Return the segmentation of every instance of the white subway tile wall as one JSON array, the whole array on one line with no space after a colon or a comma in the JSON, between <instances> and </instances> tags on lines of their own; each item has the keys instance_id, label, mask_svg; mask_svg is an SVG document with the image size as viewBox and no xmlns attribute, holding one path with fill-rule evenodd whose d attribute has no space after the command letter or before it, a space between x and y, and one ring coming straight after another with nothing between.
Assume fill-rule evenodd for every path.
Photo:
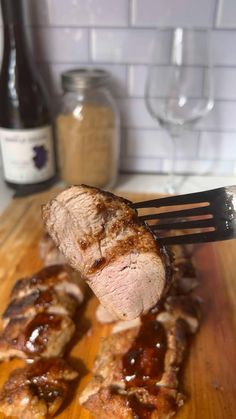
<instances>
[{"instance_id":1,"label":"white subway tile wall","mask_svg":"<svg viewBox=\"0 0 236 419\"><path fill-rule=\"evenodd\" d=\"M148 29L133 29L129 28L121 29L113 28L111 29L93 29L91 33L91 44L92 52L91 59L95 62L108 62L123 63L127 64L132 63L148 63L151 51L152 41L156 30ZM167 63L168 58L166 54L161 54L160 59L160 63ZM161 37L160 39L160 45L161 43Z\"/></svg>"},{"instance_id":2,"label":"white subway tile wall","mask_svg":"<svg viewBox=\"0 0 236 419\"><path fill-rule=\"evenodd\" d=\"M126 0L90 0L86 1L82 0L73 1L69 2L70 6L68 8L68 3L64 0L51 0L51 24L64 26L71 25L79 26L77 25L94 26L109 26L113 27L120 26L127 26L129 13L127 5L128 1Z\"/></svg>"},{"instance_id":3,"label":"white subway tile wall","mask_svg":"<svg viewBox=\"0 0 236 419\"><path fill-rule=\"evenodd\" d=\"M125 149L125 153L128 157L147 158L169 158L171 154L172 148L172 142L170 137L166 132L149 129L144 130L132 129L127 129L127 140L124 145ZM198 143L199 133L192 131L186 131L182 137L178 139L177 156L180 158L193 158L197 155L198 149Z\"/></svg>"},{"instance_id":4,"label":"white subway tile wall","mask_svg":"<svg viewBox=\"0 0 236 419\"><path fill-rule=\"evenodd\" d=\"M132 5L132 9L131 21L134 26L160 26L158 27L179 26L191 27L193 26L208 27L212 25L213 21L215 6L215 0L179 0L175 1L171 0L133 0Z\"/></svg>"},{"instance_id":5,"label":"white subway tile wall","mask_svg":"<svg viewBox=\"0 0 236 419\"><path fill-rule=\"evenodd\" d=\"M219 3L216 18L216 26L218 27L231 28L235 28L236 26L236 4L235 0L218 0Z\"/></svg>"},{"instance_id":6,"label":"white subway tile wall","mask_svg":"<svg viewBox=\"0 0 236 419\"><path fill-rule=\"evenodd\" d=\"M63 62L67 63L72 61L72 56L74 62L87 62L89 58L88 46L89 38L89 33L87 29L65 27L61 28L55 27L41 27L39 28L34 28L33 33L33 39L36 56L38 61L59 63Z\"/></svg>"},{"instance_id":7,"label":"white subway tile wall","mask_svg":"<svg viewBox=\"0 0 236 419\"><path fill-rule=\"evenodd\" d=\"M152 44L156 29L177 26L205 28L212 29L212 52L214 67L215 89L215 106L212 112L198 123L192 131L186 131L182 137L177 140L177 154L176 171L180 173L223 174L236 173L236 0L77 0L24 0L27 10L27 22L37 62L47 84L51 96L58 109L62 92L60 78L61 72L67 69L84 66L93 66L107 69L112 75L112 89L120 110L122 125L121 170L129 172L165 172L169 170L171 153L171 140L168 135L150 115L147 110L144 99L146 78ZM157 62L159 69L159 99L164 101L168 94L169 62L167 52L163 47L165 37L169 37L169 30L164 30L158 34L159 44ZM193 98L198 96L203 86L204 70L204 58L196 52L191 59L197 77L191 93ZM203 41L199 30L199 45ZM0 41L0 54L2 51L2 35Z\"/></svg>"},{"instance_id":8,"label":"white subway tile wall","mask_svg":"<svg viewBox=\"0 0 236 419\"><path fill-rule=\"evenodd\" d=\"M214 93L215 99L236 100L236 67L227 68L225 67L219 67L214 69Z\"/></svg>"},{"instance_id":9,"label":"white subway tile wall","mask_svg":"<svg viewBox=\"0 0 236 419\"><path fill-rule=\"evenodd\" d=\"M226 160L232 160L232 155L235 156L236 154L236 132L203 132L199 144L199 157L203 159L209 159L213 157L219 160L221 159Z\"/></svg>"}]
</instances>

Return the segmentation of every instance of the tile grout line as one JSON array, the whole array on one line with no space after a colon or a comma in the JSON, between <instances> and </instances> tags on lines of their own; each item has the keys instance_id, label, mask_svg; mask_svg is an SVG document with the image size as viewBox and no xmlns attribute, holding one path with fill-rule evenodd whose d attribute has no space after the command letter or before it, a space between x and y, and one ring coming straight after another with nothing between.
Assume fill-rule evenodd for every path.
<instances>
[{"instance_id":1,"label":"tile grout line","mask_svg":"<svg viewBox=\"0 0 236 419\"><path fill-rule=\"evenodd\" d=\"M156 31L156 26L154 25L147 26L147 25L142 26L140 25L133 25L129 26L123 25L95 25L83 24L77 25L79 24L73 25L69 24L65 25L51 24L53 25L37 24L30 25L26 25L26 27L30 27L34 29L76 29L80 28L81 29L85 29L108 30L127 30L127 29L140 31L145 30L149 30ZM236 27L215 27L211 25L205 25L207 26L194 28L199 32L203 31L207 29L212 29L213 32L236 32ZM170 26L159 26L159 29L163 31L167 31L171 30L174 26ZM0 30L2 27L0 24Z\"/></svg>"},{"instance_id":2,"label":"tile grout line","mask_svg":"<svg viewBox=\"0 0 236 419\"><path fill-rule=\"evenodd\" d=\"M236 161L234 159L228 160L230 159L223 159L223 160L218 157L213 159L207 158L188 157L178 157L177 160L180 161L193 161L208 162L215 161L217 162L232 163ZM171 159L165 156L154 156L156 157L150 156L144 156L144 157L136 155L132 155L126 156L128 155L122 155L121 158L130 159L134 159L151 160L153 161L157 159L157 158L161 160L169 160Z\"/></svg>"},{"instance_id":3,"label":"tile grout line","mask_svg":"<svg viewBox=\"0 0 236 419\"><path fill-rule=\"evenodd\" d=\"M215 5L213 19L213 28L216 29L220 29L219 27L221 12L222 12L223 0L215 0Z\"/></svg>"},{"instance_id":4,"label":"tile grout line","mask_svg":"<svg viewBox=\"0 0 236 419\"><path fill-rule=\"evenodd\" d=\"M89 63L93 63L93 41L92 36L93 38L93 31L92 33L93 29L91 28L89 29L88 30L88 59Z\"/></svg>"},{"instance_id":5,"label":"tile grout line","mask_svg":"<svg viewBox=\"0 0 236 419\"><path fill-rule=\"evenodd\" d=\"M100 63L106 65L116 66L120 66L131 65L135 67L141 66L145 67L149 64L148 63L140 62L126 62L128 61L121 62L109 61L105 62L101 59ZM37 63L56 65L65 64L75 64L78 62L73 60L67 61L53 61L43 60L39 59L38 61L37 59ZM227 65L219 64L214 64L214 68L217 69L235 69L236 71L236 63L232 65L226 64ZM196 68L201 68L203 69L207 67L207 66L202 65L198 64L200 65L190 65L186 66L187 68L191 67ZM162 63L157 63L158 68L159 67L168 67L169 65L170 64ZM84 61L85 63L89 64L89 62Z\"/></svg>"},{"instance_id":6,"label":"tile grout line","mask_svg":"<svg viewBox=\"0 0 236 419\"><path fill-rule=\"evenodd\" d=\"M133 24L133 9L134 5L133 0L128 0L128 27L131 28L132 28Z\"/></svg>"}]
</instances>

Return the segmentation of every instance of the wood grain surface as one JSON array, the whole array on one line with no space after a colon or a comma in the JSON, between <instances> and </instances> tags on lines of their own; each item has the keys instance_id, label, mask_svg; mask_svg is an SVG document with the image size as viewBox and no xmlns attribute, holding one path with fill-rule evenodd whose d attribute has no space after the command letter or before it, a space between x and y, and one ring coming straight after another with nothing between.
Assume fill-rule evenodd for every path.
<instances>
[{"instance_id":1,"label":"wood grain surface","mask_svg":"<svg viewBox=\"0 0 236 419\"><path fill-rule=\"evenodd\" d=\"M186 394L186 402L175 417L182 419L236 419L236 240L218 243L200 245L195 248L194 257L199 279L201 284L197 293L203 300L203 317L199 331L193 339L190 352L182 371L181 382L182 391ZM14 282L20 277L31 274L41 268L42 264L38 256L38 242L42 234L43 229L40 216L40 205L57 193L53 191L24 198L16 198L0 218L0 313L4 310L7 303L10 290ZM79 406L78 397L90 378L89 373L92 367L98 348L100 337L109 334L109 326L99 326L94 317L97 300L93 297L81 309L81 315L77 318L78 331L74 344L69 354L69 358L80 374L80 379L72 391L70 399L64 409L57 415L58 419L88 419L92 416ZM21 361L14 360L0 365L0 387L4 383L10 371L17 366L22 365ZM141 194L122 194L127 198L135 201L152 198L153 196ZM4 418L0 413L0 419Z\"/></svg>"}]
</instances>

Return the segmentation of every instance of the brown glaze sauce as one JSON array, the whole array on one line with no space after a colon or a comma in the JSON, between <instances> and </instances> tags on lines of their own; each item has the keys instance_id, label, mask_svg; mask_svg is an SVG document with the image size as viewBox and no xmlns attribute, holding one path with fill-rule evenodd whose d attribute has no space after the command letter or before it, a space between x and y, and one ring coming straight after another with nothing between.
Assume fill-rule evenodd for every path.
<instances>
[{"instance_id":1,"label":"brown glaze sauce","mask_svg":"<svg viewBox=\"0 0 236 419\"><path fill-rule=\"evenodd\" d=\"M131 394L129 395L128 396L128 404L129 406L132 410L134 419L147 419L151 418L152 413L155 409L155 406L151 404L143 403L137 398L135 394Z\"/></svg>"},{"instance_id":2,"label":"brown glaze sauce","mask_svg":"<svg viewBox=\"0 0 236 419\"><path fill-rule=\"evenodd\" d=\"M37 307L41 306L40 307L44 308L51 304L51 303L53 300L53 289L51 288L48 289L43 291L38 290L37 292L38 294L36 299L35 300L34 305Z\"/></svg>"},{"instance_id":3,"label":"brown glaze sauce","mask_svg":"<svg viewBox=\"0 0 236 419\"><path fill-rule=\"evenodd\" d=\"M62 389L58 387L57 389L55 385L53 388L52 384L50 384L46 383L42 385L38 385L34 383L30 383L30 387L32 392L40 399L43 399L46 403L47 404L53 403L58 397L62 397L63 393Z\"/></svg>"},{"instance_id":4,"label":"brown glaze sauce","mask_svg":"<svg viewBox=\"0 0 236 419\"><path fill-rule=\"evenodd\" d=\"M165 330L161 323L155 320L157 311L159 310L159 307L155 307L148 315L142 317L142 323L139 332L130 349L122 358L123 376L127 389L134 387L144 387L152 394L158 394L158 388L155 384L162 376L164 369L164 364L167 347L167 340ZM128 405L132 410L135 419L147 419L151 418L151 414L155 410L155 406L143 403L133 395L128 395Z\"/></svg>"},{"instance_id":5,"label":"brown glaze sauce","mask_svg":"<svg viewBox=\"0 0 236 419\"><path fill-rule=\"evenodd\" d=\"M34 354L38 354L44 351L47 345L48 340L47 336L49 332L49 329L59 330L61 325L61 320L62 320L61 316L50 314L44 312L36 315L27 326L25 334L25 340L24 345L27 353Z\"/></svg>"},{"instance_id":6,"label":"brown glaze sauce","mask_svg":"<svg viewBox=\"0 0 236 419\"><path fill-rule=\"evenodd\" d=\"M48 278L56 276L63 272L65 268L64 265L52 265L44 268L35 275L32 278L32 283L36 283L41 282L39 283L46 281Z\"/></svg>"},{"instance_id":7,"label":"brown glaze sauce","mask_svg":"<svg viewBox=\"0 0 236 419\"><path fill-rule=\"evenodd\" d=\"M63 375L64 372L66 367L66 362L61 358L40 358L32 364L30 366L27 372L27 377L36 384L40 383L48 374Z\"/></svg>"},{"instance_id":8,"label":"brown glaze sauce","mask_svg":"<svg viewBox=\"0 0 236 419\"><path fill-rule=\"evenodd\" d=\"M98 270L102 268L105 264L106 262L106 258L102 257L100 258L95 260L93 264L89 270L88 273L90 274L94 273Z\"/></svg>"}]
</instances>

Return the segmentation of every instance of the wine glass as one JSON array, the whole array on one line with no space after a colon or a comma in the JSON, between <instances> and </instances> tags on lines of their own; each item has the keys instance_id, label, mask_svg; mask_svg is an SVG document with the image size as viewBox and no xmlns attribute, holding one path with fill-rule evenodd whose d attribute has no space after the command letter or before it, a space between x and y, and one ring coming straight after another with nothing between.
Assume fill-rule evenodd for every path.
<instances>
[{"instance_id":1,"label":"wine glass","mask_svg":"<svg viewBox=\"0 0 236 419\"><path fill-rule=\"evenodd\" d=\"M172 146L170 152L171 165L169 171L169 179L167 183L167 192L172 193L177 192L178 187L174 174L174 167L176 156L177 139L183 134L183 129L187 127L191 127L208 113L214 107L213 94L213 76L210 43L210 30L174 28L172 29L158 29L153 45L152 58L148 71L148 75L146 84L145 99L147 107L150 113L169 133L172 140ZM160 66L160 62L165 63Z\"/></svg>"}]
</instances>

